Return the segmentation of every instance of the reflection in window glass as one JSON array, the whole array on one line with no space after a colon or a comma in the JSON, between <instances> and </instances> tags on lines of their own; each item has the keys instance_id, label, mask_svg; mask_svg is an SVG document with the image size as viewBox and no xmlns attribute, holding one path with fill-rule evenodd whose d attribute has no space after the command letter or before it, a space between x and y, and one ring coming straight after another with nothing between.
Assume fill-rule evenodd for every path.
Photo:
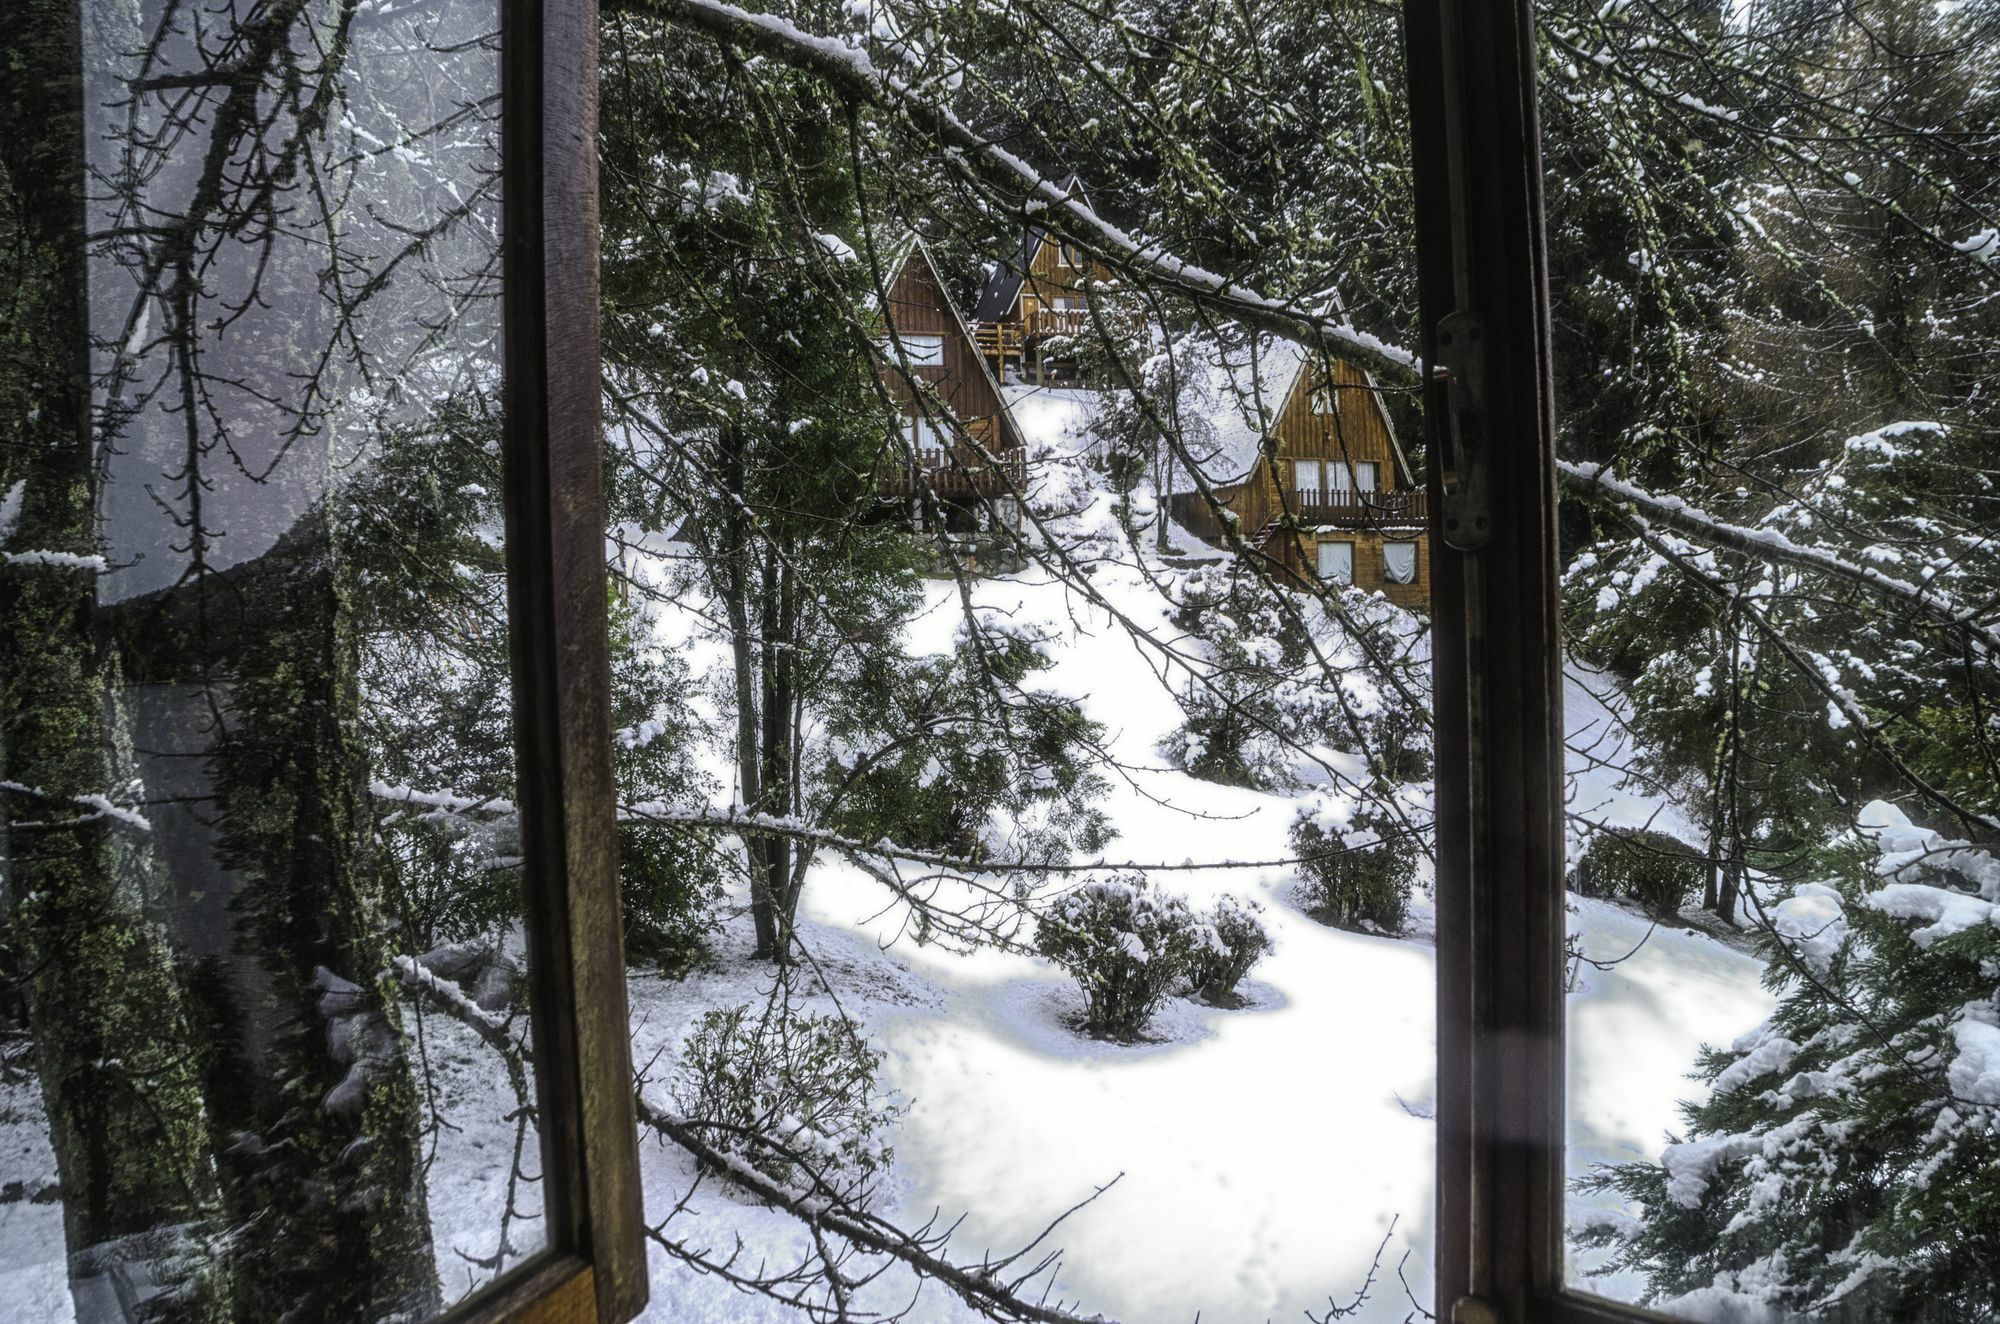
<instances>
[{"instance_id":1,"label":"reflection in window glass","mask_svg":"<svg viewBox=\"0 0 2000 1324\"><path fill-rule=\"evenodd\" d=\"M393 5L143 2L31 6L41 36L19 50L41 111L9 118L8 259L6 342L37 397L12 397L0 463L0 780L9 1033L0 1241L12 1319L415 1320L437 1313L545 1242L522 960L500 514L497 9L489 0Z\"/></svg>"},{"instance_id":2,"label":"reflection in window glass","mask_svg":"<svg viewBox=\"0 0 2000 1324\"><path fill-rule=\"evenodd\" d=\"M1565 463L1566 703L1571 754L1570 1276L1578 1287L1698 1320L1994 1320L1993 1202L2000 1108L1995 738L1994 402L1982 379L2000 317L1995 265L1994 78L2000 43L1991 7L1861 0L1833 7L1751 3L1701 17L1671 6L1557 7L1545 18L1545 92L1560 454Z\"/></svg>"},{"instance_id":3,"label":"reflection in window glass","mask_svg":"<svg viewBox=\"0 0 2000 1324\"><path fill-rule=\"evenodd\" d=\"M1385 463L1396 451L1381 411L1314 416L1314 381L1374 386L1405 436L1416 432L1414 375L1380 344L1415 340L1399 25L1393 6L985 7L893 0L859 23L836 5L776 5L802 37L760 20L755 60L632 10L606 26L603 114L607 460L637 651L677 670L672 709L698 776L627 802L627 907L656 931L628 974L643 1088L656 1317L791 1318L807 1303L960 1321L983 1314L937 1266L889 1258L807 1217L830 1202L901 1231L954 1267L1035 1247L998 1274L1000 1318L1037 1318L1043 1298L1080 1318L1262 1322L1366 1300L1344 1317L1390 1324L1429 1307L1433 1138L1428 645L1425 605L1321 582L1322 555L1351 583L1371 512L1316 500L1331 455ZM939 142L819 81L826 51L847 46L899 80L889 104L947 108L992 150ZM867 342L907 331L946 339L922 403L983 425L908 463L917 400ZM1223 272L1269 307L1311 310L1287 337L1189 293L1192 270ZM1049 274L1060 228L1088 240L1089 303ZM640 852L673 850L687 863L654 869Z\"/></svg>"}]
</instances>

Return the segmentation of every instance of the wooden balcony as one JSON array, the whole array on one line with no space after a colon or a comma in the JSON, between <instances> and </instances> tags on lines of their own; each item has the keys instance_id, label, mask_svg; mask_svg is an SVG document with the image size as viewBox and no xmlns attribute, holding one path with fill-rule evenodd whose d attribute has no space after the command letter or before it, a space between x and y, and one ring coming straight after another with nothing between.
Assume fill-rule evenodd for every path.
<instances>
[{"instance_id":1,"label":"wooden balcony","mask_svg":"<svg viewBox=\"0 0 2000 1324\"><path fill-rule=\"evenodd\" d=\"M1418 529L1427 526L1427 494L1420 490L1370 491L1336 490L1289 493L1287 504L1299 522L1304 525L1346 527L1376 527L1392 529Z\"/></svg>"},{"instance_id":2,"label":"wooden balcony","mask_svg":"<svg viewBox=\"0 0 2000 1324\"><path fill-rule=\"evenodd\" d=\"M975 343L982 356L993 362L997 375L1003 370L1009 359L1020 360L1024 348L1021 324L1013 322L981 322L973 324L972 330Z\"/></svg>"},{"instance_id":3,"label":"wooden balcony","mask_svg":"<svg viewBox=\"0 0 2000 1324\"><path fill-rule=\"evenodd\" d=\"M970 446L951 448L919 448L914 469L905 456L904 463L886 473L880 481L879 494L888 499L907 499L926 489L946 498L1010 495L1024 490L1027 476L1025 450L987 451L999 463L992 463Z\"/></svg>"}]
</instances>

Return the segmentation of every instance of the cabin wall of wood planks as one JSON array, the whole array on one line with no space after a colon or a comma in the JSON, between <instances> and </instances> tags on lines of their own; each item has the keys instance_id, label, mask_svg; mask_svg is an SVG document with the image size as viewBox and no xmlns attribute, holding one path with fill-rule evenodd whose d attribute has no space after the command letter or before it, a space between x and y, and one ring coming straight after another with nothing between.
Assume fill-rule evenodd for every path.
<instances>
[{"instance_id":1,"label":"cabin wall of wood planks","mask_svg":"<svg viewBox=\"0 0 2000 1324\"><path fill-rule=\"evenodd\" d=\"M1382 592L1399 605L1423 610L1429 602L1430 565L1423 492L1407 489L1387 422L1365 375L1353 365L1336 359L1323 379L1309 368L1300 373L1269 423L1276 455L1265 457L1241 481L1214 489L1217 500L1236 515L1240 535L1304 583L1316 578L1319 542L1352 542L1355 587ZM1189 531L1212 542L1223 542L1223 530L1208 502L1197 493L1176 495L1173 510ZM1325 467L1337 464L1347 468L1346 489L1358 488L1361 463L1375 465L1375 493L1366 500L1329 498ZM1390 542L1414 542L1417 574L1411 584L1388 581L1384 547ZM1298 460L1316 460L1323 466L1320 487L1310 497L1299 490Z\"/></svg>"}]
</instances>

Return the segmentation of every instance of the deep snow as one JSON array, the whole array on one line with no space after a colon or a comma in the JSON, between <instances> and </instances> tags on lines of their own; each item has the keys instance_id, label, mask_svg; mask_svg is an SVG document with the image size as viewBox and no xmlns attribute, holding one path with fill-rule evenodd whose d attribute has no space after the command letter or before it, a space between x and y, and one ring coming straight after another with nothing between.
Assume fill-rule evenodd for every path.
<instances>
[{"instance_id":1,"label":"deep snow","mask_svg":"<svg viewBox=\"0 0 2000 1324\"><path fill-rule=\"evenodd\" d=\"M1350 1300L1387 1235L1383 1268L1361 1320L1402 1321L1412 1308L1396 1272L1428 1307L1433 1085L1433 953L1427 943L1328 930L1299 912L1286 868L1203 870L1163 875L1155 883L1202 905L1224 890L1259 902L1276 948L1251 975L1249 1007L1227 1012L1176 1000L1153 1027L1158 1041L1129 1047L1083 1039L1066 1025L1081 1002L1068 980L1042 961L990 951L964 956L886 942L898 927L877 884L844 864L819 865L804 896L804 934L842 1005L865 1024L903 1106L887 1211L906 1225L965 1215L953 1245L961 1257L1027 1243L1061 1210L1118 1179L1051 1239L1066 1250L1051 1295L1125 1321L1258 1322ZM1593 958L1637 952L1609 970L1586 969L1573 1001L1571 1167L1656 1155L1695 1086L1686 1077L1700 1044L1730 1042L1769 1012L1754 958L1699 933L1657 928L1614 904L1581 899L1574 919ZM1120 834L1105 858L1205 861L1283 857L1294 799L1201 783L1163 764L1156 745L1180 718L1149 657L1078 594L1034 569L978 582L977 603L1056 630L1063 643L1042 683L1080 698L1127 769L1113 778L1108 807ZM513 1155L501 1084L473 1067L478 1043L440 1028L437 1046L464 1093L428 1176L441 1270L463 1285L466 1254L491 1254L496 1190ZM1609 680L1573 667L1566 695L1574 811L1602 821L1690 830L1670 804L1614 771L1629 760ZM718 967L678 983L635 972L630 983L636 1059L656 1070L649 1097L666 1102L664 1079L685 1028L707 1008L758 1000L767 975L748 961L747 921L739 917L720 943ZM1079 463L1088 393L1009 388L1039 461L1037 479L1069 533L1111 520L1110 502ZM59 1207L0 1201L0 1288L19 1318L66 1318ZM671 1234L725 1249L740 1233L755 1259L803 1244L799 1227L709 1181L670 1227ZM784 1310L692 1272L654 1247L650 1322L785 1319ZM0 1180L48 1181L53 1168L31 1083L15 1082L0 1100ZM1091 577L1092 586L1145 626L1172 632L1159 598L1135 566L1109 559ZM662 1218L695 1174L680 1152L650 1137L642 1141L649 1215ZM956 623L955 589L938 582L911 645L944 648ZM974 1317L941 1289L927 1286L910 1318L940 1322ZM720 654L671 617L660 627L703 668ZM891 1273L878 1287L884 1305L907 1297L913 1282ZM1427 929L1428 904L1419 897L1416 932ZM1212 554L1177 530L1184 551Z\"/></svg>"}]
</instances>

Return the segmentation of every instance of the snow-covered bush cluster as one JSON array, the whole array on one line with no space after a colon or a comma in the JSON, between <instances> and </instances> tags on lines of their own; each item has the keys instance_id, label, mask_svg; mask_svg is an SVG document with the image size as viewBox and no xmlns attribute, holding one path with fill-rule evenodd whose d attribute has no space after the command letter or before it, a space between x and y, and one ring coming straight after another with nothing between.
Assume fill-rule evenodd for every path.
<instances>
[{"instance_id":1,"label":"snow-covered bush cluster","mask_svg":"<svg viewBox=\"0 0 2000 1324\"><path fill-rule=\"evenodd\" d=\"M1335 927L1388 934L1400 934L1406 922L1419 856L1419 844L1403 826L1393 821L1383 806L1338 795L1321 795L1298 810L1290 830L1291 845L1299 858L1300 896L1309 915Z\"/></svg>"},{"instance_id":2,"label":"snow-covered bush cluster","mask_svg":"<svg viewBox=\"0 0 2000 1324\"><path fill-rule=\"evenodd\" d=\"M2000 859L1910 824L1901 812L1879 800L1864 810L1858 839L1827 857L1828 879L1801 885L1770 909L1768 982L1782 997L1775 1015L1725 1049L1705 1054L1699 1070L1713 1094L1687 1110L1689 1132L1666 1147L1658 1162L1621 1165L1598 1172L1592 1188L1613 1191L1638 1206L1639 1218L1592 1219L1581 1240L1612 1250L1608 1270L1642 1270L1654 1296L1705 1318L1745 1307L1832 1320L1968 1321L1992 1318L1995 1252L2000 1248L2000 901Z\"/></svg>"},{"instance_id":3,"label":"snow-covered bush cluster","mask_svg":"<svg viewBox=\"0 0 2000 1324\"><path fill-rule=\"evenodd\" d=\"M1202 940L1190 958L1187 981L1196 994L1213 1005L1230 1005L1238 1001L1237 987L1262 955L1271 949L1271 942L1261 922L1256 918L1257 904L1224 894L1205 918L1201 934Z\"/></svg>"},{"instance_id":4,"label":"snow-covered bush cluster","mask_svg":"<svg viewBox=\"0 0 2000 1324\"><path fill-rule=\"evenodd\" d=\"M1650 830L1628 829L1595 833L1575 866L1576 890L1586 895L1624 898L1636 902L1657 918L1672 919L1699 891L1704 873L1700 855L1670 834Z\"/></svg>"},{"instance_id":5,"label":"snow-covered bush cluster","mask_svg":"<svg viewBox=\"0 0 2000 1324\"><path fill-rule=\"evenodd\" d=\"M1429 774L1428 657L1422 620L1381 598L1352 593L1334 610L1300 592L1265 585L1234 562L1190 571L1179 581L1174 622L1197 641L1208 665L1186 681L1180 698L1185 720L1163 743L1161 752L1177 766L1204 780L1264 790L1292 789L1313 778L1315 761L1332 749L1360 758L1385 782L1416 782Z\"/></svg>"},{"instance_id":6,"label":"snow-covered bush cluster","mask_svg":"<svg viewBox=\"0 0 2000 1324\"><path fill-rule=\"evenodd\" d=\"M1219 1004L1232 1001L1235 987L1271 943L1254 913L1255 905L1224 896L1209 916L1198 915L1183 898L1154 892L1140 875L1094 880L1056 900L1039 919L1036 949L1074 976L1085 998L1084 1028L1095 1035L1129 1042L1141 1035L1154 1011L1174 992L1185 989Z\"/></svg>"},{"instance_id":7,"label":"snow-covered bush cluster","mask_svg":"<svg viewBox=\"0 0 2000 1324\"><path fill-rule=\"evenodd\" d=\"M802 1010L778 1000L760 1009L745 1004L706 1012L685 1039L671 1093L677 1113L711 1148L739 1158L775 1181L835 1192L850 1204L865 1205L894 1154L886 1139L900 1111L877 1084L881 1057L847 1018Z\"/></svg>"}]
</instances>

